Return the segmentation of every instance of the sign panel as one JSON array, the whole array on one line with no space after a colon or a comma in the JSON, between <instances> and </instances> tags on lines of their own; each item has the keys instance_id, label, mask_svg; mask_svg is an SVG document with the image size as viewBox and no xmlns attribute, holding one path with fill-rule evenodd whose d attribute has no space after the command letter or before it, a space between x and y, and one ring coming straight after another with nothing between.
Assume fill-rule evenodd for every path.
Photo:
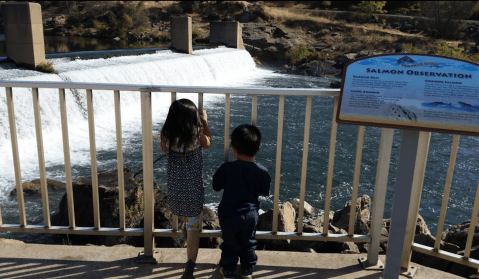
<instances>
[{"instance_id":1,"label":"sign panel","mask_svg":"<svg viewBox=\"0 0 479 279\"><path fill-rule=\"evenodd\" d=\"M345 68L337 118L337 122L362 125L382 126L393 128L410 129L479 135L479 65L466 61L437 56L408 54L394 54L369 57L351 62Z\"/></svg>"}]
</instances>

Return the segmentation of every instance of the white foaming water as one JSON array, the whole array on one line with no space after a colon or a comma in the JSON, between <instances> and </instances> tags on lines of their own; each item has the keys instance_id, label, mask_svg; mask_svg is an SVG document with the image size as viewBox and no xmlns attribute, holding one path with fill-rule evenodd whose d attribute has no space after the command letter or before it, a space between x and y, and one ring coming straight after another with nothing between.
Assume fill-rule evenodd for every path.
<instances>
[{"instance_id":1,"label":"white foaming water","mask_svg":"<svg viewBox=\"0 0 479 279\"><path fill-rule=\"evenodd\" d=\"M244 86L252 83L259 78L274 74L270 71L256 69L254 61L247 51L225 48L193 51L193 56L168 52L146 55L66 62L62 60L55 61L54 66L60 74L42 74L26 70L0 70L0 80L54 81L97 83L114 83L129 84L195 86ZM64 163L58 89L40 89L40 100L44 151L48 178L64 181ZM14 88L13 93L22 178L23 183L39 177L37 149L31 89ZM75 177L75 167L90 167L90 152L88 123L86 115L86 97L85 90L66 90L68 126L72 170ZM116 140L113 91L93 91L95 119L96 146L98 152L116 149ZM0 202L4 205L8 194L15 186L14 173L5 89L0 87L0 155ZM121 92L121 100L123 143L126 149L130 138L141 133L141 117L139 92ZM152 98L153 112L153 123L159 123L165 120L170 102L170 93L154 93ZM206 110L223 99L222 95L206 94L204 100ZM178 94L182 98L189 98L197 103L197 94ZM108 163L98 158L99 166Z\"/></svg>"}]
</instances>

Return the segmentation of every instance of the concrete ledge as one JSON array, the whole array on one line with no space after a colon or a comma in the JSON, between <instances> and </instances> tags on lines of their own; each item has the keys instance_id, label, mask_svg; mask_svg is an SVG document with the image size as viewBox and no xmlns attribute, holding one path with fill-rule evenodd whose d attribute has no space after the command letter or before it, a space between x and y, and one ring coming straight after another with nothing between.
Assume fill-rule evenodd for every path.
<instances>
[{"instance_id":1,"label":"concrete ledge","mask_svg":"<svg viewBox=\"0 0 479 279\"><path fill-rule=\"evenodd\" d=\"M5 278L15 277L24 279L43 278L161 278L180 278L186 261L186 248L157 248L161 253L157 264L135 264L138 255L144 249L125 245L110 247L96 246L43 245L37 244L0 243L0 277ZM368 279L378 278L382 271L364 270L359 262L359 258L368 256L364 254L329 254L269 251L257 251L258 257L258 264L254 274L255 278L268 279L288 279L292 278L311 279L332 278L351 279L355 278ZM219 272L218 264L221 252L219 249L200 249L195 274L196 279L218 279L222 278ZM418 269L414 278L419 279L441 278L448 279L458 279L463 277L457 276L415 264ZM384 262L384 255L380 255L380 259Z\"/></svg>"},{"instance_id":2,"label":"concrete ledge","mask_svg":"<svg viewBox=\"0 0 479 279\"><path fill-rule=\"evenodd\" d=\"M171 47L177 50L177 51L189 54L192 54L192 21L191 17L171 17Z\"/></svg>"},{"instance_id":3,"label":"concrete ledge","mask_svg":"<svg viewBox=\"0 0 479 279\"><path fill-rule=\"evenodd\" d=\"M37 65L45 62L45 54L41 7L39 3L15 2L3 3L2 8L5 30L6 53L7 57L13 60L17 65L21 65L30 68L34 69Z\"/></svg>"},{"instance_id":4,"label":"concrete ledge","mask_svg":"<svg viewBox=\"0 0 479 279\"><path fill-rule=\"evenodd\" d=\"M241 23L237 22L221 22L210 22L210 43L215 44L224 44L230 47L241 49L245 49L243 44L242 37L242 27Z\"/></svg>"}]
</instances>

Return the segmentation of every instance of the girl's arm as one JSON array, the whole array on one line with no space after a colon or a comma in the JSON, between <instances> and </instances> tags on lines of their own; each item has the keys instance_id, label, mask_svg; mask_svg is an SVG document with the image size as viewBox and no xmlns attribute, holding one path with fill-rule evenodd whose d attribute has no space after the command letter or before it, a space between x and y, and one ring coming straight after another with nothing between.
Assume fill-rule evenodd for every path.
<instances>
[{"instance_id":1,"label":"girl's arm","mask_svg":"<svg viewBox=\"0 0 479 279\"><path fill-rule=\"evenodd\" d=\"M160 147L163 152L166 153L167 153L166 139L163 137L161 137L160 143Z\"/></svg>"},{"instance_id":2,"label":"girl's arm","mask_svg":"<svg viewBox=\"0 0 479 279\"><path fill-rule=\"evenodd\" d=\"M207 120L207 115L205 110L203 110L201 115L200 116L201 119L203 123L203 130L200 136L200 143L203 148L209 148L211 144L211 136L208 125Z\"/></svg>"}]
</instances>

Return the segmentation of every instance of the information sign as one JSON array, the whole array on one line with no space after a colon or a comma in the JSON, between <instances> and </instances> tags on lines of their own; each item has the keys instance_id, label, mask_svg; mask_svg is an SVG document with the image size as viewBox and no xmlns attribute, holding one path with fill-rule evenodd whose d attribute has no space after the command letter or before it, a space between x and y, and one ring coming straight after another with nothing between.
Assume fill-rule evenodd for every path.
<instances>
[{"instance_id":1,"label":"information sign","mask_svg":"<svg viewBox=\"0 0 479 279\"><path fill-rule=\"evenodd\" d=\"M337 118L337 122L342 123L379 126L394 128L409 129L479 135L479 65L466 61L437 56L408 54L395 54L369 57L350 62L345 68Z\"/></svg>"}]
</instances>

